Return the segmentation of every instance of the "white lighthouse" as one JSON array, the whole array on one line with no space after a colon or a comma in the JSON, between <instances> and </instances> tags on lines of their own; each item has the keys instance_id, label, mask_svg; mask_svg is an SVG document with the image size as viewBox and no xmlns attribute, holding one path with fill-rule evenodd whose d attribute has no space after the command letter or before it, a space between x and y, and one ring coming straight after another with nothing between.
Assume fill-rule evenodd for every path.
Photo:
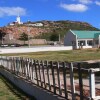
<instances>
[{"instance_id":1,"label":"white lighthouse","mask_svg":"<svg viewBox=\"0 0 100 100\"><path fill-rule=\"evenodd\" d=\"M20 20L20 16L18 15L16 19L16 22L19 24L21 24Z\"/></svg>"},{"instance_id":2,"label":"white lighthouse","mask_svg":"<svg viewBox=\"0 0 100 100\"><path fill-rule=\"evenodd\" d=\"M16 17L16 21L10 23L7 25L11 25L11 26L19 24L23 24L23 22L21 22L21 19L19 15Z\"/></svg>"}]
</instances>

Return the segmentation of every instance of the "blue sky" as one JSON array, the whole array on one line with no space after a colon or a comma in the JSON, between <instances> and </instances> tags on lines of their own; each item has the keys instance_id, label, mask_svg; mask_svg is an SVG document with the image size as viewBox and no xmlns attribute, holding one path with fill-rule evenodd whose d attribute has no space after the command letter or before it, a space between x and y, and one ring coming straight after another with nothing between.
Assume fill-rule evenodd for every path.
<instances>
[{"instance_id":1,"label":"blue sky","mask_svg":"<svg viewBox=\"0 0 100 100\"><path fill-rule=\"evenodd\" d=\"M4 26L8 24L6 23L12 22L16 20L16 16L19 14L21 17L21 21L24 22L28 21L28 20L32 21L49 20L67 20L80 21L84 21L89 23L96 27L100 28L100 0L0 0L0 26Z\"/></svg>"}]
</instances>

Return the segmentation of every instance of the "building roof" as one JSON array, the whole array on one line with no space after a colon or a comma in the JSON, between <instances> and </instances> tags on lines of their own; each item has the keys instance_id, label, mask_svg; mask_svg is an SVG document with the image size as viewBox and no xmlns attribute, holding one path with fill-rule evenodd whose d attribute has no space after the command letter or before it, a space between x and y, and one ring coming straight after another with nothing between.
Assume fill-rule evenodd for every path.
<instances>
[{"instance_id":1,"label":"building roof","mask_svg":"<svg viewBox=\"0 0 100 100\"><path fill-rule=\"evenodd\" d=\"M81 31L75 30L71 30L76 36L77 34L77 38L82 39L89 39L98 38L100 34L100 31Z\"/></svg>"}]
</instances>

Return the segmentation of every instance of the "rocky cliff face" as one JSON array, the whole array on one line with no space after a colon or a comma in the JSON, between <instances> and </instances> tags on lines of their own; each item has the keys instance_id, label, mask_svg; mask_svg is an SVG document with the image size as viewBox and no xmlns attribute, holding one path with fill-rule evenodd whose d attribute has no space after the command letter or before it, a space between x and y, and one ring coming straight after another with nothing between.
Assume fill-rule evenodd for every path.
<instances>
[{"instance_id":1,"label":"rocky cliff face","mask_svg":"<svg viewBox=\"0 0 100 100\"><path fill-rule=\"evenodd\" d=\"M19 35L23 33L24 32L27 34L29 34L34 37L35 36L36 36L43 33L43 32L47 32L47 30L41 28L31 27L23 26L25 25L20 26L14 25L16 26L8 26L0 28L0 31L5 32L3 33L9 34L14 36L14 38L19 38Z\"/></svg>"}]
</instances>

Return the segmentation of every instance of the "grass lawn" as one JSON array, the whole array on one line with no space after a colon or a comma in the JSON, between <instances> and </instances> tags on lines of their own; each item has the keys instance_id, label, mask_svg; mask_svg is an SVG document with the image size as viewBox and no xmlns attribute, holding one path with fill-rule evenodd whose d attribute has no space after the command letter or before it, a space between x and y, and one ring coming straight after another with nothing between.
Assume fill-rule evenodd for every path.
<instances>
[{"instance_id":1,"label":"grass lawn","mask_svg":"<svg viewBox=\"0 0 100 100\"><path fill-rule=\"evenodd\" d=\"M18 54L6 54L6 56L16 56L27 57L40 60L47 60L62 61L81 61L92 60L96 60L100 59L100 49L84 49L82 50L77 50L63 51L59 51L45 52L30 53Z\"/></svg>"},{"instance_id":2,"label":"grass lawn","mask_svg":"<svg viewBox=\"0 0 100 100\"><path fill-rule=\"evenodd\" d=\"M27 94L25 94L17 88L10 83L3 77L0 75L0 100L30 100L28 96L25 95ZM33 98L32 100L34 100Z\"/></svg>"}]
</instances>

